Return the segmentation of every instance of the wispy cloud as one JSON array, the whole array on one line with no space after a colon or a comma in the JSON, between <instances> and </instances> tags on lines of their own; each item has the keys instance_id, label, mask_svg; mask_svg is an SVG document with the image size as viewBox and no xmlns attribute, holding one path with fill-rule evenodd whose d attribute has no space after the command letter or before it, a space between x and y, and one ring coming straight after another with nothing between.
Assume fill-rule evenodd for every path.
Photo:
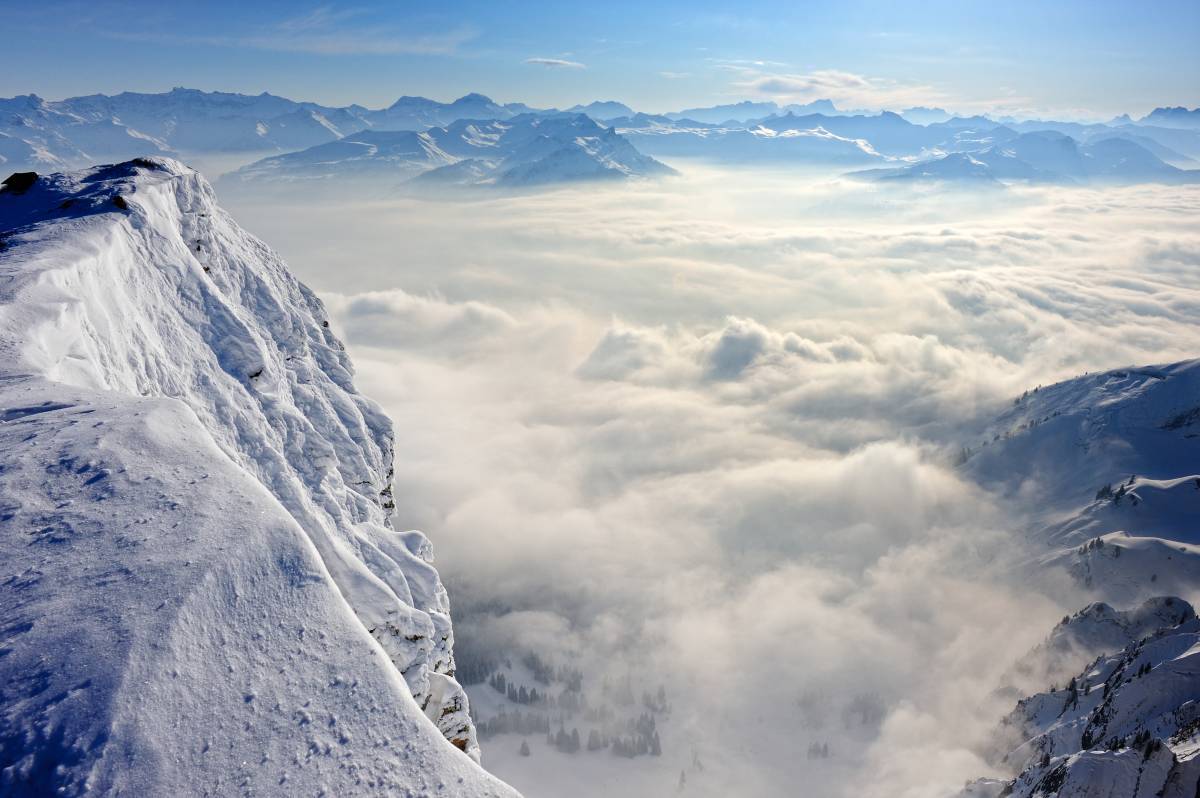
<instances>
[{"instance_id":1,"label":"wispy cloud","mask_svg":"<svg viewBox=\"0 0 1200 798\"><path fill-rule=\"evenodd\" d=\"M895 110L913 106L944 107L963 113L1025 113L1030 101L1028 97L1019 96L1011 90L1002 90L995 96L966 99L937 86L918 82L876 77L841 70L827 69L798 73L769 70L741 62L725 61L716 64L717 68L733 73L735 77L731 86L735 94L768 97L780 103L807 102L818 99L830 99L841 107Z\"/></svg>"},{"instance_id":2,"label":"wispy cloud","mask_svg":"<svg viewBox=\"0 0 1200 798\"><path fill-rule=\"evenodd\" d=\"M175 31L145 30L106 31L104 35L115 39L163 44L193 45L326 55L400 55L409 54L428 55L451 54L479 34L475 29L463 26L444 31L420 32L389 25L363 24L357 21L362 15L355 9L336 10L323 6L254 31L236 34L182 34Z\"/></svg>"},{"instance_id":3,"label":"wispy cloud","mask_svg":"<svg viewBox=\"0 0 1200 798\"><path fill-rule=\"evenodd\" d=\"M689 78L692 73L686 72L662 71L658 74L664 78L673 80Z\"/></svg>"},{"instance_id":4,"label":"wispy cloud","mask_svg":"<svg viewBox=\"0 0 1200 798\"><path fill-rule=\"evenodd\" d=\"M549 68L586 69L586 65L582 63L575 61L557 58L532 57L524 59L524 63Z\"/></svg>"},{"instance_id":5,"label":"wispy cloud","mask_svg":"<svg viewBox=\"0 0 1200 798\"><path fill-rule=\"evenodd\" d=\"M750 59L708 58L708 60L714 63L719 67L732 69L736 70L741 69L782 68L790 66L788 63L768 60Z\"/></svg>"},{"instance_id":6,"label":"wispy cloud","mask_svg":"<svg viewBox=\"0 0 1200 798\"><path fill-rule=\"evenodd\" d=\"M734 71L738 76L733 86L744 92L768 97L783 102L805 102L817 99L830 99L839 104L853 107L890 108L946 103L954 100L946 92L929 85L866 76L846 71L828 69L799 74L766 71L752 66L742 67L728 63L723 67Z\"/></svg>"}]
</instances>

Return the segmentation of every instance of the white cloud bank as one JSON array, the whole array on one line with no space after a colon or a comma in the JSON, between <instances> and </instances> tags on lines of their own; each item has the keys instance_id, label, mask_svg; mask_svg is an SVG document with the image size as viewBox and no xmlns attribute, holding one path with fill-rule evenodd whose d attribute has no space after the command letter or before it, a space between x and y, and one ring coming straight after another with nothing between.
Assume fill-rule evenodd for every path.
<instances>
[{"instance_id":1,"label":"white cloud bank","mask_svg":"<svg viewBox=\"0 0 1200 798\"><path fill-rule=\"evenodd\" d=\"M1190 187L1013 191L990 199L847 186L784 174L726 174L693 168L680 181L440 203L413 200L265 213L235 208L324 295L358 365L360 386L385 404L397 426L397 500L400 522L430 533L457 610L460 640L531 650L581 664L588 673L666 682L675 707L655 767L625 767L616 757L582 758L562 770L485 747L484 758L529 795L664 794L698 752L707 769L688 778L691 795L769 795L803 782L813 796L935 796L988 769L975 750L1003 705L989 695L998 675L1080 597L1051 580L1017 588L1019 508L998 505L952 469L948 452L974 440L978 424L1027 387L1088 370L1184 358L1200 351L1199 191ZM877 700L886 712L880 724L847 722L855 702ZM809 762L802 753L811 741L830 741L833 757ZM336 241L312 232L339 229Z\"/></svg>"}]
</instances>

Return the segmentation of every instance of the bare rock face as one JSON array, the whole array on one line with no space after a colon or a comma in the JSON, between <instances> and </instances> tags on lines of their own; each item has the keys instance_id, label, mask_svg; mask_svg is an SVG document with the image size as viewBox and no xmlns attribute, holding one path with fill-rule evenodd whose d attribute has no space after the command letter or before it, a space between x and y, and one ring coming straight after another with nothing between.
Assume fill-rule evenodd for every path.
<instances>
[{"instance_id":1,"label":"bare rock face","mask_svg":"<svg viewBox=\"0 0 1200 798\"><path fill-rule=\"evenodd\" d=\"M22 194L36 183L39 175L35 172L17 172L10 175L2 181L0 181L0 190L15 194Z\"/></svg>"}]
</instances>

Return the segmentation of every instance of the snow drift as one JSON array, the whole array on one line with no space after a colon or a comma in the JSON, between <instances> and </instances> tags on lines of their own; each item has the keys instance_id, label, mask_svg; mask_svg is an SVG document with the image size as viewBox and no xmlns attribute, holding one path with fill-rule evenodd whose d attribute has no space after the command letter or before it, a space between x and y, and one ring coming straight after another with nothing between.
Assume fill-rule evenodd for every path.
<instances>
[{"instance_id":1,"label":"snow drift","mask_svg":"<svg viewBox=\"0 0 1200 798\"><path fill-rule=\"evenodd\" d=\"M0 194L0 530L0 624L0 784L7 795L94 792L145 795L214 794L385 794L495 796L515 794L477 767L478 749L464 694L455 680L448 601L422 534L390 528L393 434L387 417L353 388L351 364L315 296L292 277L278 257L218 208L210 186L195 172L167 158L142 160L12 184Z\"/></svg>"}]
</instances>

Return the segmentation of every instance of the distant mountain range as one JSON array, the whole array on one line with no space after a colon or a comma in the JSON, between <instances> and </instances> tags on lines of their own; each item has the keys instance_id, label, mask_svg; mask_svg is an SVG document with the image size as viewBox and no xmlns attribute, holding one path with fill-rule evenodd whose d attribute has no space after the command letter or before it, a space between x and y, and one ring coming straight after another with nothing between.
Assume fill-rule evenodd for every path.
<instances>
[{"instance_id":1,"label":"distant mountain range","mask_svg":"<svg viewBox=\"0 0 1200 798\"><path fill-rule=\"evenodd\" d=\"M113 96L91 95L49 103L33 94L0 101L0 135L16 140L0 147L0 156L26 153L33 163L55 167L100 159L158 152L255 152L267 150L295 150L330 142L363 130L424 130L466 118L507 119L532 110L521 104L501 105L480 94L468 94L448 104L420 97L402 97L387 108L373 110L357 105L334 107L295 101L265 93L254 96L178 88L159 94L124 93Z\"/></svg>"},{"instance_id":2,"label":"distant mountain range","mask_svg":"<svg viewBox=\"0 0 1200 798\"><path fill-rule=\"evenodd\" d=\"M583 105L576 105L566 110L570 113L583 113L597 120L603 121L615 118L633 115L635 110L624 104L614 101L598 101Z\"/></svg>"},{"instance_id":3,"label":"distant mountain range","mask_svg":"<svg viewBox=\"0 0 1200 798\"><path fill-rule=\"evenodd\" d=\"M1140 124L1160 125L1164 127L1169 127L1193 129L1200 129L1200 108L1190 109L1182 107L1160 108L1156 109L1140 120Z\"/></svg>"},{"instance_id":4,"label":"distant mountain range","mask_svg":"<svg viewBox=\"0 0 1200 798\"><path fill-rule=\"evenodd\" d=\"M712 159L727 163L782 162L854 165L879 163L885 159L866 140L839 135L819 125L804 129L776 129L765 124L747 125L721 125L705 123L690 119L675 119L659 115L638 114L631 116L608 121L641 151L660 157L683 157Z\"/></svg>"},{"instance_id":5,"label":"distant mountain range","mask_svg":"<svg viewBox=\"0 0 1200 798\"><path fill-rule=\"evenodd\" d=\"M1045 120L1000 122L985 116L953 117L943 109L917 107L876 114L840 111L827 99L796 106L747 101L655 115L642 113L611 99L572 107L569 112L615 128L619 139L650 156L703 158L728 163L756 162L889 167L900 170L885 179L919 179L923 176L986 182L1027 179L1188 182L1200 156L1200 109L1159 108L1135 122L1125 115L1102 125ZM473 92L448 103L409 95L380 110L356 105L333 107L266 94L249 95L178 88L169 92L82 96L51 102L31 94L0 100L0 163L11 170L54 170L145 155L253 155L294 153L343 142L303 157L255 165L260 174L275 168L278 173L323 156L354 171L365 163L388 164L387 170L417 173L475 158L475 153L439 161L436 129L449 130L466 119L481 123L553 118L564 112L496 101ZM1070 137L1084 165L1045 164L1016 155L1016 162L998 155L1024 134L1050 132ZM658 167L635 158L622 145L623 154L571 152L576 165L545 173L592 173L585 161L610 163L596 174L654 172ZM511 154L495 159L495 148L487 147L479 164L466 164L441 175L459 181L504 182L494 169ZM428 132L435 142L429 146L417 136L388 136L383 133ZM970 153L970 157L938 162L951 153ZM1115 139L1134 143L1136 147L1104 143ZM974 163L984 163L989 175L979 172ZM314 162L300 171L319 169Z\"/></svg>"},{"instance_id":6,"label":"distant mountain range","mask_svg":"<svg viewBox=\"0 0 1200 798\"><path fill-rule=\"evenodd\" d=\"M522 187L574 181L662 176L675 171L637 150L627 139L583 114L524 114L504 120L459 120L444 127L432 127L423 131L362 131L339 140L292 153L269 157L241 168L225 179L226 184L255 185L335 182L357 177L393 185L415 179L420 186L481 186Z\"/></svg>"},{"instance_id":7,"label":"distant mountain range","mask_svg":"<svg viewBox=\"0 0 1200 798\"><path fill-rule=\"evenodd\" d=\"M879 182L941 181L999 184L1004 181L1059 183L1200 183L1200 171L1187 171L1167 164L1149 150L1131 139L1109 138L1082 145L1070 136L1050 130L1022 134L979 151L953 153L900 167L868 170L852 173L852 177Z\"/></svg>"},{"instance_id":8,"label":"distant mountain range","mask_svg":"<svg viewBox=\"0 0 1200 798\"><path fill-rule=\"evenodd\" d=\"M782 113L802 114L807 113L822 113L835 114L839 112L830 100L822 99L807 104L782 106L770 101L761 102L743 101L739 103L687 109L681 111L664 114L668 119L679 120L685 119L715 124L723 124L733 122L745 122Z\"/></svg>"}]
</instances>

